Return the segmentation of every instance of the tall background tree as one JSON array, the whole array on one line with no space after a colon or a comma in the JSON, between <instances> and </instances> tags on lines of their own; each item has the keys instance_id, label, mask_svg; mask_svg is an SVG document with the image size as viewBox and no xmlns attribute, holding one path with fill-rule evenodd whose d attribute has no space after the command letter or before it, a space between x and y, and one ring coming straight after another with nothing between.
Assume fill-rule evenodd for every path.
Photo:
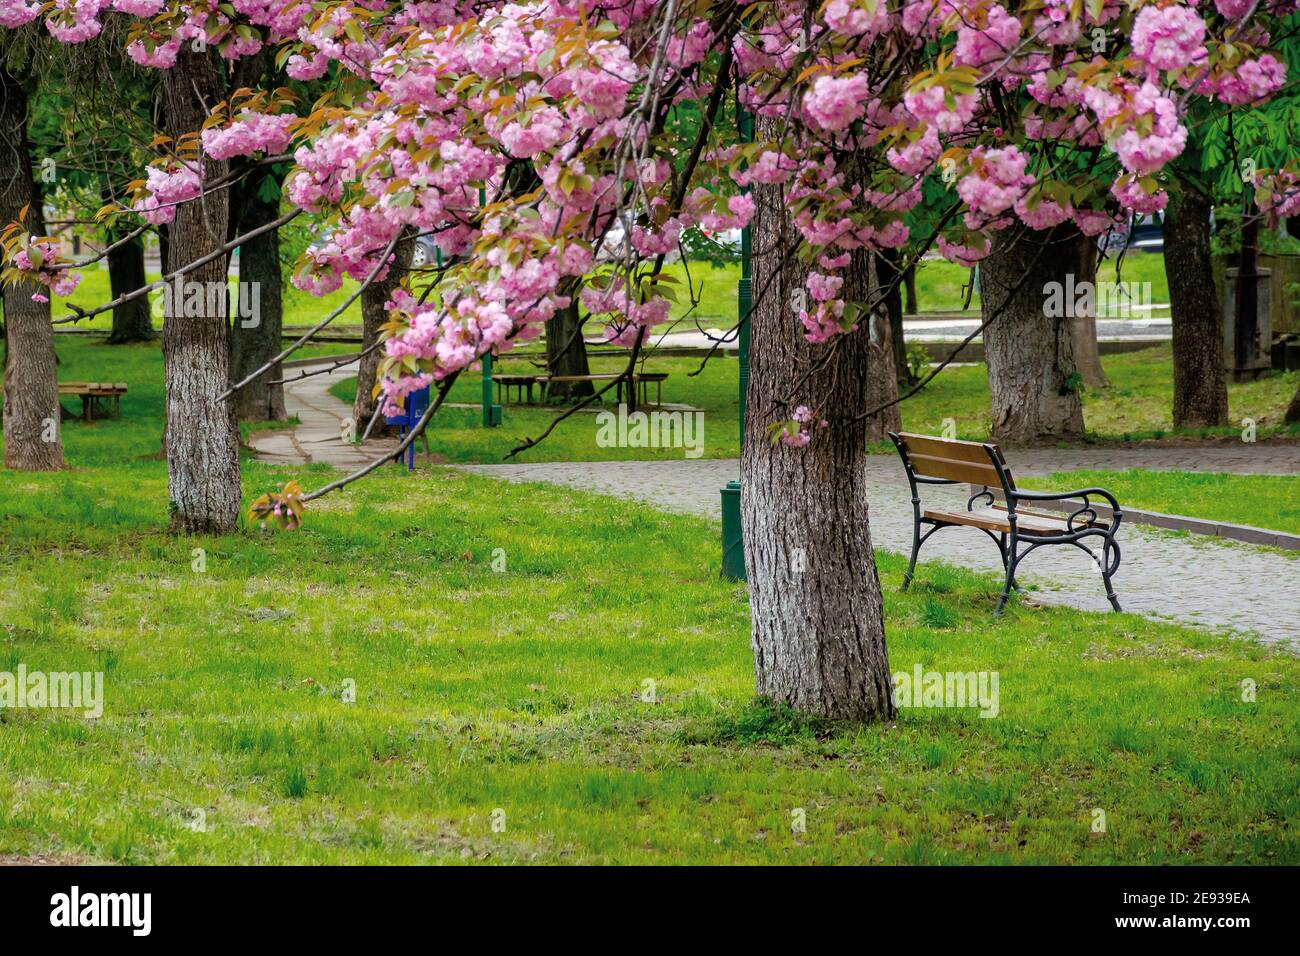
<instances>
[{"instance_id":1,"label":"tall background tree","mask_svg":"<svg viewBox=\"0 0 1300 956\"><path fill-rule=\"evenodd\" d=\"M191 533L232 531L238 524L241 500L237 426L233 406L220 398L229 386L225 296L213 297L207 291L213 288L226 289L226 258L218 256L185 272L184 281L194 285L174 288L164 320L163 341L167 398L166 442L172 527ZM220 180L228 165L199 154L197 137L213 105L222 101L226 88L217 51L209 46L197 52L188 44L181 46L175 66L162 74L162 93L166 129L179 162L201 167L204 182ZM178 204L169 232L169 265L195 263L218 252L227 241L228 192L210 189L199 200ZM203 306L191 310L187 288L204 289Z\"/></svg>"},{"instance_id":2,"label":"tall background tree","mask_svg":"<svg viewBox=\"0 0 1300 956\"><path fill-rule=\"evenodd\" d=\"M3 286L4 330L4 396L3 411L4 465L9 468L35 471L60 469L64 464L55 356L48 290L38 283L15 276ZM28 129L31 99L40 71L40 48L29 31L6 32L0 36L0 223L17 225L8 235L6 244L17 243L14 248L27 247L26 237L44 237L43 196L36 177Z\"/></svg>"},{"instance_id":3,"label":"tall background tree","mask_svg":"<svg viewBox=\"0 0 1300 956\"><path fill-rule=\"evenodd\" d=\"M1049 230L1009 230L994 237L992 253L981 264L981 298L985 319L991 321L984 333L991 406L992 436L1007 443L1080 438L1085 430L1080 393L1082 382L1074 358L1074 343L1068 315L1048 315L1045 288L1052 282L1064 288L1077 263L1078 231L1071 226L1059 226Z\"/></svg>"}]
</instances>

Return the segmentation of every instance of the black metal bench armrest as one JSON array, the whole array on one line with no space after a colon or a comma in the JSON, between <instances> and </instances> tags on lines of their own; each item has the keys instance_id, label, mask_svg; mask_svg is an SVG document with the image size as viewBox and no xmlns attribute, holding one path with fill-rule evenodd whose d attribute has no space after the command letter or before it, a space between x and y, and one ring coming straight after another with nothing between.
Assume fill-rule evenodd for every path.
<instances>
[{"instance_id":1,"label":"black metal bench armrest","mask_svg":"<svg viewBox=\"0 0 1300 956\"><path fill-rule=\"evenodd\" d=\"M1094 495L1104 498L1115 513L1119 514L1122 510L1117 500L1110 492L1098 487L1092 487L1066 492L1041 492L1025 491L1017 489L1012 492L1014 498L1032 501L1052 501L1067 500L1073 498L1081 498L1085 500Z\"/></svg>"},{"instance_id":2,"label":"black metal bench armrest","mask_svg":"<svg viewBox=\"0 0 1300 956\"><path fill-rule=\"evenodd\" d=\"M1067 527L1072 535L1082 530L1075 527L1075 521L1084 515L1088 519L1085 528L1098 523L1099 517L1091 502L1092 495L1104 498L1109 504L1111 511L1111 519L1107 537L1111 538L1119 528L1123 515L1122 510L1117 500L1110 492L1098 487L1092 487L1066 492L1038 492L1014 490L1012 494L1012 504L1019 501L1065 501L1071 499L1081 499L1082 505L1066 517Z\"/></svg>"}]
</instances>

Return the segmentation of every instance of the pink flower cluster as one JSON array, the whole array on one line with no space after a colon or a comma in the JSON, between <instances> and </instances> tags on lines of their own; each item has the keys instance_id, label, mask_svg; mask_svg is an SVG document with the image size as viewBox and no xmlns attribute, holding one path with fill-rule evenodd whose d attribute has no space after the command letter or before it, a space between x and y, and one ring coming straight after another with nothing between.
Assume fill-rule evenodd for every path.
<instances>
[{"instance_id":1,"label":"pink flower cluster","mask_svg":"<svg viewBox=\"0 0 1300 956\"><path fill-rule=\"evenodd\" d=\"M803 107L805 114L821 129L835 131L844 129L864 114L868 95L868 82L865 73L856 73L846 77L819 76L809 91L804 94Z\"/></svg>"},{"instance_id":2,"label":"pink flower cluster","mask_svg":"<svg viewBox=\"0 0 1300 956\"><path fill-rule=\"evenodd\" d=\"M955 64L979 67L993 64L1009 56L1015 48L1021 34L1022 28L1020 21L1009 14L1001 5L995 4L988 9L985 24L981 26L962 24L957 31L957 40L953 53Z\"/></svg>"},{"instance_id":3,"label":"pink flower cluster","mask_svg":"<svg viewBox=\"0 0 1300 956\"><path fill-rule=\"evenodd\" d=\"M778 423L777 438L786 445L797 448L807 446L811 440L813 429L825 429L830 424L827 420L819 418L808 406L801 405L792 410L790 420Z\"/></svg>"},{"instance_id":4,"label":"pink flower cluster","mask_svg":"<svg viewBox=\"0 0 1300 956\"><path fill-rule=\"evenodd\" d=\"M13 266L30 274L34 280L50 289L54 294L65 297L70 296L82 279L81 275L62 268L54 268L58 258L58 249L52 241L43 240L38 242L29 242L27 246L16 253L13 258ZM39 292L32 295L32 300L40 302L49 302L48 297Z\"/></svg>"},{"instance_id":5,"label":"pink flower cluster","mask_svg":"<svg viewBox=\"0 0 1300 956\"><path fill-rule=\"evenodd\" d=\"M1133 173L1143 175L1157 171L1166 163L1182 153L1187 141L1187 129L1179 122L1177 104L1148 80L1134 93L1129 106L1136 117L1151 117L1151 131L1144 136L1134 125L1127 128L1109 142L1124 168Z\"/></svg>"},{"instance_id":6,"label":"pink flower cluster","mask_svg":"<svg viewBox=\"0 0 1300 956\"><path fill-rule=\"evenodd\" d=\"M967 160L970 173L960 179L957 185L957 193L967 206L966 223L969 229L978 229L991 222L1021 199L1036 179L1026 172L1028 157L1015 146L989 150L982 146L972 151Z\"/></svg>"},{"instance_id":7,"label":"pink flower cluster","mask_svg":"<svg viewBox=\"0 0 1300 956\"><path fill-rule=\"evenodd\" d=\"M885 0L831 0L824 7L823 17L827 25L836 32L846 36L874 35L889 29L892 20Z\"/></svg>"},{"instance_id":8,"label":"pink flower cluster","mask_svg":"<svg viewBox=\"0 0 1300 956\"><path fill-rule=\"evenodd\" d=\"M1192 8L1176 3L1167 7L1145 6L1139 12L1134 23L1131 39L1134 55L1154 70L1175 71L1202 64L1207 54L1203 41L1205 36L1205 22Z\"/></svg>"},{"instance_id":9,"label":"pink flower cluster","mask_svg":"<svg viewBox=\"0 0 1300 956\"><path fill-rule=\"evenodd\" d=\"M184 165L170 170L152 165L146 172L145 198L135 201L132 208L141 213L146 220L154 225L170 223L175 219L176 205L198 197L202 190L202 181L198 172Z\"/></svg>"},{"instance_id":10,"label":"pink flower cluster","mask_svg":"<svg viewBox=\"0 0 1300 956\"><path fill-rule=\"evenodd\" d=\"M291 137L290 128L297 118L294 114L273 115L245 112L227 127L211 127L202 131L201 138L204 149L213 159L224 160L236 156L250 156L259 152L269 155L282 154L288 147Z\"/></svg>"},{"instance_id":11,"label":"pink flower cluster","mask_svg":"<svg viewBox=\"0 0 1300 956\"><path fill-rule=\"evenodd\" d=\"M1219 80L1217 94L1219 100L1234 106L1261 102L1277 92L1284 85L1286 78L1286 66L1270 54L1264 54L1256 59L1246 60Z\"/></svg>"},{"instance_id":12,"label":"pink flower cluster","mask_svg":"<svg viewBox=\"0 0 1300 956\"><path fill-rule=\"evenodd\" d=\"M973 93L950 95L945 87L937 84L921 89L908 89L904 95L904 106L917 120L932 125L939 131L945 133L959 133L973 117L978 101L977 95Z\"/></svg>"}]
</instances>

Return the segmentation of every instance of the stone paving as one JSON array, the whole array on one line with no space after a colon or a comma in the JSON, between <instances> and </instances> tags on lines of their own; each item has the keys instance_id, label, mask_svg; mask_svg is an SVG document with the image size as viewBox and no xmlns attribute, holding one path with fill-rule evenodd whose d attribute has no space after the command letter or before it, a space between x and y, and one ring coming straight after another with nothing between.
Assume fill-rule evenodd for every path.
<instances>
[{"instance_id":1,"label":"stone paving","mask_svg":"<svg viewBox=\"0 0 1300 956\"><path fill-rule=\"evenodd\" d=\"M289 415L298 417L300 424L294 428L256 433L250 437L250 444L257 452L260 459L273 464L303 464L321 461L344 469L353 469L363 466L384 452L392 453L399 443L394 439L373 439L362 445L345 442L342 436L343 423L351 419L351 408L327 391L339 379L357 375L356 362L328 373L285 383L285 407ZM311 369L300 367L285 369L288 379Z\"/></svg>"},{"instance_id":2,"label":"stone paving","mask_svg":"<svg viewBox=\"0 0 1300 956\"><path fill-rule=\"evenodd\" d=\"M1195 536L1175 536L1128 525L1119 534L1124 559L1114 583L1124 609L1155 618L1249 634L1269 643L1286 643L1300 650L1300 560L1272 551ZM737 460L687 459L672 461L578 462L462 466L465 470L517 482L546 482L645 502L661 509L720 519L720 487L740 474ZM1300 445L1227 443L1208 446L1180 446L1016 449L1007 453L1014 472L1023 475L1082 469L1119 470L1131 468L1271 474L1300 474ZM355 365L286 385L286 406L302 423L294 429L259 433L250 440L263 460L291 465L317 461L354 469L397 446L391 438L354 446L341 440L341 424L351 409L327 392L334 380L355 374ZM1036 551L1017 574L1023 585L1037 585L1031 599L1099 611L1109 610L1096 568L1084 553L1070 548L1047 548ZM876 546L906 554L911 544L911 496L898 459L883 455L868 459L872 536ZM996 548L980 531L950 528L929 538L922 551L917 578L924 581L926 560L941 559L977 570L1002 572ZM966 496L957 486L922 489L923 502L964 508Z\"/></svg>"}]
</instances>

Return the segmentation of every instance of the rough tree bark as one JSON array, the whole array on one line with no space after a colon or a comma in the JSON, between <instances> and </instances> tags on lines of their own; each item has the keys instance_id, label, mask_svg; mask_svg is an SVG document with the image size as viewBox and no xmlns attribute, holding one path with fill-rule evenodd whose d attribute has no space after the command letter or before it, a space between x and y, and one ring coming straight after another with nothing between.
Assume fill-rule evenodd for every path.
<instances>
[{"instance_id":1,"label":"rough tree bark","mask_svg":"<svg viewBox=\"0 0 1300 956\"><path fill-rule=\"evenodd\" d=\"M1047 283L1057 282L1064 288L1067 274L1074 268L1072 257L1065 253L1078 230L1064 226L1045 231L1011 230L996 234L991 253L980 265L982 307L986 318L1006 306L983 333L991 397L992 437L1002 441L1031 442L1082 437L1084 424L1068 317L1048 317L1045 305Z\"/></svg>"},{"instance_id":2,"label":"rough tree bark","mask_svg":"<svg viewBox=\"0 0 1300 956\"><path fill-rule=\"evenodd\" d=\"M1210 219L1212 205L1208 196L1188 185L1173 192L1164 220L1165 268L1170 294L1173 360L1173 419L1176 427L1220 426L1228 424L1228 408L1219 307L1212 270Z\"/></svg>"},{"instance_id":3,"label":"rough tree bark","mask_svg":"<svg viewBox=\"0 0 1300 956\"><path fill-rule=\"evenodd\" d=\"M217 399L229 385L226 314L226 261L221 256L186 273L172 288L163 333L167 406L166 442L172 529L192 533L224 533L236 528L241 504L237 427L232 404ZM162 73L162 93L168 134L176 141L199 130L210 106L222 100L224 87L212 49L198 54L183 44L175 67ZM219 189L197 200L179 205L168 235L167 265L178 268L218 249L225 243L228 215L228 192ZM227 164L203 158L205 183L222 176ZM203 304L196 308L193 302L201 297ZM201 290L201 295L187 295L192 290Z\"/></svg>"},{"instance_id":4,"label":"rough tree bark","mask_svg":"<svg viewBox=\"0 0 1300 956\"><path fill-rule=\"evenodd\" d=\"M110 252L107 258L111 295L114 300L146 285L146 274L143 238L137 237ZM152 340L154 336L149 298L145 296L115 307L112 312L112 327L108 344L125 344ZM115 243L122 237L109 234L108 242Z\"/></svg>"},{"instance_id":5,"label":"rough tree bark","mask_svg":"<svg viewBox=\"0 0 1300 956\"><path fill-rule=\"evenodd\" d=\"M3 425L5 468L38 471L62 469L64 463L58 398L57 373L49 302L33 301L33 294L48 296L48 289L32 282L6 286L3 291L5 343ZM0 65L0 226L19 220L24 207L28 209L24 223L30 235L44 236L42 198L34 177L27 131L28 107L27 92L22 79Z\"/></svg>"},{"instance_id":6,"label":"rough tree bark","mask_svg":"<svg viewBox=\"0 0 1300 956\"><path fill-rule=\"evenodd\" d=\"M896 377L899 382L913 383L913 378L907 359L903 323L904 308L903 299L903 288L906 278L899 273L901 255L895 250L886 250L876 256L876 275L879 288L889 290L882 304L888 319Z\"/></svg>"},{"instance_id":7,"label":"rough tree bark","mask_svg":"<svg viewBox=\"0 0 1300 956\"><path fill-rule=\"evenodd\" d=\"M545 326L547 374L561 376L590 374L588 358L581 332L577 286L571 283L563 294L571 296L573 301L568 308L558 311L553 318L546 321ZM591 396L594 391L593 383L587 381L555 383L547 388L548 397L561 397L568 400Z\"/></svg>"},{"instance_id":8,"label":"rough tree bark","mask_svg":"<svg viewBox=\"0 0 1300 956\"><path fill-rule=\"evenodd\" d=\"M904 275L904 289L905 293L904 308L904 315L916 315L918 310L916 280L916 266L913 261L906 269Z\"/></svg>"},{"instance_id":9,"label":"rough tree bark","mask_svg":"<svg viewBox=\"0 0 1300 956\"><path fill-rule=\"evenodd\" d=\"M757 693L811 715L852 720L887 720L895 714L886 645L881 591L868 524L866 461L867 422L856 418L867 409L868 394L874 387L870 321L831 345L807 343L791 305L808 269L794 260L781 265L782 252L796 241L780 187L756 184L752 192L758 208L754 221L755 288L765 288L769 269L782 272L754 306L742 463L742 512L745 558L749 584ZM789 413L785 398L812 405L830 424L801 449L770 441L765 426ZM849 267L843 295L850 300L865 301L873 280L871 253L859 249ZM894 383L892 356L886 343L877 353L875 373ZM797 379L819 357L829 360L789 397ZM760 137L778 132L760 130Z\"/></svg>"},{"instance_id":10,"label":"rough tree bark","mask_svg":"<svg viewBox=\"0 0 1300 956\"><path fill-rule=\"evenodd\" d=\"M1098 349L1096 316L1100 305L1096 292L1098 269L1098 250L1095 239L1078 234L1073 242L1076 265L1074 270L1076 288L1085 281L1094 287L1093 306L1090 310L1077 311L1071 318L1071 334L1073 338L1076 366L1086 387L1092 389L1108 388L1110 384L1101 363Z\"/></svg>"},{"instance_id":11,"label":"rough tree bark","mask_svg":"<svg viewBox=\"0 0 1300 956\"><path fill-rule=\"evenodd\" d=\"M253 316L243 316L232 310L230 326L230 374L232 382L241 380L278 354L282 346L282 274L280 256L279 230L275 229L247 241L239 249L240 276L234 304L244 301L256 306ZM232 191L231 232L246 233L273 221L279 214L278 183L270 171L261 176L252 175L239 190ZM237 419L248 421L279 421L287 418L282 384L270 384L282 377L282 366L277 364L236 393L233 399ZM274 184L277 198L269 201L261 195L264 183Z\"/></svg>"},{"instance_id":12,"label":"rough tree bark","mask_svg":"<svg viewBox=\"0 0 1300 956\"><path fill-rule=\"evenodd\" d=\"M363 325L363 351L379 340L382 325L388 320L384 305L410 267L414 244L411 238L403 238L395 247L387 273L362 290L361 298ZM359 365L357 388L354 404L353 415L357 435L362 436L375 413L379 401L373 395L378 365L382 356L382 349L376 349L362 356ZM372 438L390 432L381 416L371 431Z\"/></svg>"}]
</instances>

